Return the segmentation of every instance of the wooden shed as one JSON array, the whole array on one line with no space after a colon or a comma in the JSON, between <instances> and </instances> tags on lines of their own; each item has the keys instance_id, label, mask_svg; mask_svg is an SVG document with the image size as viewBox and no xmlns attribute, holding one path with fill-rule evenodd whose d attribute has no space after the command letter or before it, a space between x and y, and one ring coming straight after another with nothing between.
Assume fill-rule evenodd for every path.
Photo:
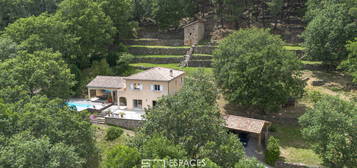
<instances>
[{"instance_id":1,"label":"wooden shed","mask_svg":"<svg viewBox=\"0 0 357 168\"><path fill-rule=\"evenodd\" d=\"M225 115L224 117L226 125L226 128L233 130L242 132L249 133L252 138L257 138L258 145L265 144L269 135L268 134L268 130L271 124L271 122L263 120L256 119L238 116L232 115Z\"/></svg>"}]
</instances>

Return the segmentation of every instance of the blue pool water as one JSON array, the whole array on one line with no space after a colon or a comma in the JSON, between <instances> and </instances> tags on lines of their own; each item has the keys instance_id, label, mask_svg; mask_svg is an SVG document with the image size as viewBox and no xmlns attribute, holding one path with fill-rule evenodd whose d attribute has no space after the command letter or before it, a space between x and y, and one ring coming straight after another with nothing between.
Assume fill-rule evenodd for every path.
<instances>
[{"instance_id":1,"label":"blue pool water","mask_svg":"<svg viewBox=\"0 0 357 168\"><path fill-rule=\"evenodd\" d=\"M76 107L77 109L77 107L88 108L93 108L93 105L85 104L76 103L72 102L66 102L65 104L72 107Z\"/></svg>"}]
</instances>

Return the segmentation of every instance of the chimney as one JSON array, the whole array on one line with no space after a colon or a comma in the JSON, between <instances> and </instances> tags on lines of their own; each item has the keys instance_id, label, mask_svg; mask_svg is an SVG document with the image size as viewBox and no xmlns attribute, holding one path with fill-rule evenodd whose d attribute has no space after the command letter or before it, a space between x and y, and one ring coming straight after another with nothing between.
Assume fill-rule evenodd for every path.
<instances>
[{"instance_id":1,"label":"chimney","mask_svg":"<svg viewBox=\"0 0 357 168\"><path fill-rule=\"evenodd\" d=\"M170 70L170 76L173 77L173 70Z\"/></svg>"}]
</instances>

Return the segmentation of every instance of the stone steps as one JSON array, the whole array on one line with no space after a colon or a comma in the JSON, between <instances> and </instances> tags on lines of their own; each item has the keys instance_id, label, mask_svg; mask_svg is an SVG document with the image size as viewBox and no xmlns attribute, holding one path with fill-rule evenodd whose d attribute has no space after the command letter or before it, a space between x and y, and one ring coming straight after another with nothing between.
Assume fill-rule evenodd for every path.
<instances>
[{"instance_id":1,"label":"stone steps","mask_svg":"<svg viewBox=\"0 0 357 168\"><path fill-rule=\"evenodd\" d=\"M96 124L105 124L105 119L106 118L102 117L97 116L96 119L92 120L91 123Z\"/></svg>"}]
</instances>

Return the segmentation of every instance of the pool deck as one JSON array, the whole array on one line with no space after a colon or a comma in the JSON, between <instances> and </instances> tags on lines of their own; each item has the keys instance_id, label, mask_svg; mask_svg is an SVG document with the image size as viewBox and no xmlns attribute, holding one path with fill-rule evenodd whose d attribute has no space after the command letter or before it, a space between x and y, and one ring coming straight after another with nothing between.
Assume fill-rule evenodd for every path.
<instances>
[{"instance_id":1,"label":"pool deck","mask_svg":"<svg viewBox=\"0 0 357 168\"><path fill-rule=\"evenodd\" d=\"M110 113L105 117L111 117L120 119L135 120L146 120L144 119L145 111L143 110L127 110L122 108L124 107L120 106L118 106L114 105L104 110L103 112ZM120 114L124 114L122 118L120 115Z\"/></svg>"},{"instance_id":2,"label":"pool deck","mask_svg":"<svg viewBox=\"0 0 357 168\"><path fill-rule=\"evenodd\" d=\"M76 106L77 110L77 111L81 111L89 109L93 109L99 111L101 111L107 108L113 104L101 101L98 101L94 102L86 99L74 98L70 99L69 98L68 102L77 104L90 105L94 107L95 108L90 108L86 107Z\"/></svg>"}]
</instances>

